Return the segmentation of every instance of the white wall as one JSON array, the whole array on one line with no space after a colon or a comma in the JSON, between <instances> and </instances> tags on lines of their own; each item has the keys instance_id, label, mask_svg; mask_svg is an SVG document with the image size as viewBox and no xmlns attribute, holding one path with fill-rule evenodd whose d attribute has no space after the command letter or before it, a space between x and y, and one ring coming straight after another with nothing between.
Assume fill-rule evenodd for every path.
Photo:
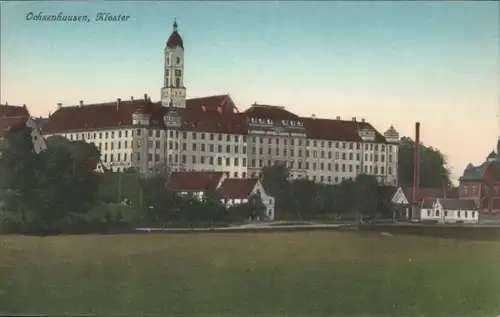
<instances>
[{"instance_id":1,"label":"white wall","mask_svg":"<svg viewBox=\"0 0 500 317\"><path fill-rule=\"evenodd\" d=\"M479 222L479 212L475 210L444 210L440 204L434 204L433 208L429 208L421 209L420 216L422 220L434 220L439 222L437 223L455 223L458 221L462 221L469 224L475 224Z\"/></svg>"}]
</instances>

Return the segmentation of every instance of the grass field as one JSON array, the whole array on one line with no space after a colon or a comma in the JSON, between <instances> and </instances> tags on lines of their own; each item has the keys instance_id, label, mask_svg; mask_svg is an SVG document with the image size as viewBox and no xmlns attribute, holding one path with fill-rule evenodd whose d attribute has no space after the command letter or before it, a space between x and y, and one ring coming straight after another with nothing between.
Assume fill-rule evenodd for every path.
<instances>
[{"instance_id":1,"label":"grass field","mask_svg":"<svg viewBox=\"0 0 500 317\"><path fill-rule=\"evenodd\" d=\"M178 314L194 316L199 315L291 315L322 316L336 314L357 315L361 314L414 315L442 316L446 315L495 316L500 313L500 242L476 241L461 241L411 236L382 236L376 233L332 232L294 232L219 234L157 234L102 236L70 236L50 237L0 236L0 312L20 314L38 313L53 315L159 315Z\"/></svg>"}]
</instances>

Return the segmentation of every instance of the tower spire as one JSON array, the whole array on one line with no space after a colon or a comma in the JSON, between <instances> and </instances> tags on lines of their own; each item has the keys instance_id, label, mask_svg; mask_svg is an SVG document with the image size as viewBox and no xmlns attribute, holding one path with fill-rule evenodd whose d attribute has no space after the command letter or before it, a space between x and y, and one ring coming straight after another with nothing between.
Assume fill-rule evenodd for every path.
<instances>
[{"instance_id":1,"label":"tower spire","mask_svg":"<svg viewBox=\"0 0 500 317\"><path fill-rule=\"evenodd\" d=\"M176 17L174 17L173 30L173 31L177 31L178 26L176 21Z\"/></svg>"}]
</instances>

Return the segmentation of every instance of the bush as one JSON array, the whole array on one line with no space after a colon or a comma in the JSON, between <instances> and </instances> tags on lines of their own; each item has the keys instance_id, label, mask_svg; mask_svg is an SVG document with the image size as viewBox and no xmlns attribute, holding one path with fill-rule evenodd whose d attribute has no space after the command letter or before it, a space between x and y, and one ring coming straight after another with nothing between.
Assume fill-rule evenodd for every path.
<instances>
[{"instance_id":1,"label":"bush","mask_svg":"<svg viewBox=\"0 0 500 317\"><path fill-rule=\"evenodd\" d=\"M0 233L5 234L11 234L20 233L22 230L22 223L11 218L7 217L0 222Z\"/></svg>"}]
</instances>

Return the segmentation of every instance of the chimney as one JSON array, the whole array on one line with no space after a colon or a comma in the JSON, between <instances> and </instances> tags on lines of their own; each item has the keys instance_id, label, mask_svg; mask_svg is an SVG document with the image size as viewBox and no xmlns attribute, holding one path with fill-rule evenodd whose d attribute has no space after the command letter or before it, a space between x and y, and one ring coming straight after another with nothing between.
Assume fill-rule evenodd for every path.
<instances>
[{"instance_id":1,"label":"chimney","mask_svg":"<svg viewBox=\"0 0 500 317\"><path fill-rule=\"evenodd\" d=\"M121 98L117 98L117 111L121 110L120 109L121 103Z\"/></svg>"},{"instance_id":2,"label":"chimney","mask_svg":"<svg viewBox=\"0 0 500 317\"><path fill-rule=\"evenodd\" d=\"M352 117L352 121L355 122L356 122L356 117Z\"/></svg>"},{"instance_id":3,"label":"chimney","mask_svg":"<svg viewBox=\"0 0 500 317\"><path fill-rule=\"evenodd\" d=\"M83 105L83 100L82 101L81 99L79 103L81 108Z\"/></svg>"},{"instance_id":4,"label":"chimney","mask_svg":"<svg viewBox=\"0 0 500 317\"><path fill-rule=\"evenodd\" d=\"M315 113L314 115L313 113L311 116L312 119L315 119L316 117Z\"/></svg>"},{"instance_id":5,"label":"chimney","mask_svg":"<svg viewBox=\"0 0 500 317\"><path fill-rule=\"evenodd\" d=\"M6 106L8 106L8 102L6 100L5 105Z\"/></svg>"},{"instance_id":6,"label":"chimney","mask_svg":"<svg viewBox=\"0 0 500 317\"><path fill-rule=\"evenodd\" d=\"M338 116L337 115L336 120L341 120L341 118L342 117Z\"/></svg>"},{"instance_id":7,"label":"chimney","mask_svg":"<svg viewBox=\"0 0 500 317\"><path fill-rule=\"evenodd\" d=\"M60 103L57 103L57 107L59 110L62 106L62 103L58 102Z\"/></svg>"},{"instance_id":8,"label":"chimney","mask_svg":"<svg viewBox=\"0 0 500 317\"><path fill-rule=\"evenodd\" d=\"M361 120L362 123L365 123L365 119L363 117Z\"/></svg>"},{"instance_id":9,"label":"chimney","mask_svg":"<svg viewBox=\"0 0 500 317\"><path fill-rule=\"evenodd\" d=\"M148 99L148 95L146 94L144 94L144 100L147 101Z\"/></svg>"},{"instance_id":10,"label":"chimney","mask_svg":"<svg viewBox=\"0 0 500 317\"><path fill-rule=\"evenodd\" d=\"M420 156L420 152L419 154L420 146L419 148L420 140L420 122L416 122L415 127L415 132L414 153L414 165L413 186L413 202L415 202L418 196L419 188L419 178Z\"/></svg>"},{"instance_id":11,"label":"chimney","mask_svg":"<svg viewBox=\"0 0 500 317\"><path fill-rule=\"evenodd\" d=\"M26 109L26 104L23 104L23 108Z\"/></svg>"},{"instance_id":12,"label":"chimney","mask_svg":"<svg viewBox=\"0 0 500 317\"><path fill-rule=\"evenodd\" d=\"M134 97L132 95L131 97L131 101L134 101Z\"/></svg>"}]
</instances>

